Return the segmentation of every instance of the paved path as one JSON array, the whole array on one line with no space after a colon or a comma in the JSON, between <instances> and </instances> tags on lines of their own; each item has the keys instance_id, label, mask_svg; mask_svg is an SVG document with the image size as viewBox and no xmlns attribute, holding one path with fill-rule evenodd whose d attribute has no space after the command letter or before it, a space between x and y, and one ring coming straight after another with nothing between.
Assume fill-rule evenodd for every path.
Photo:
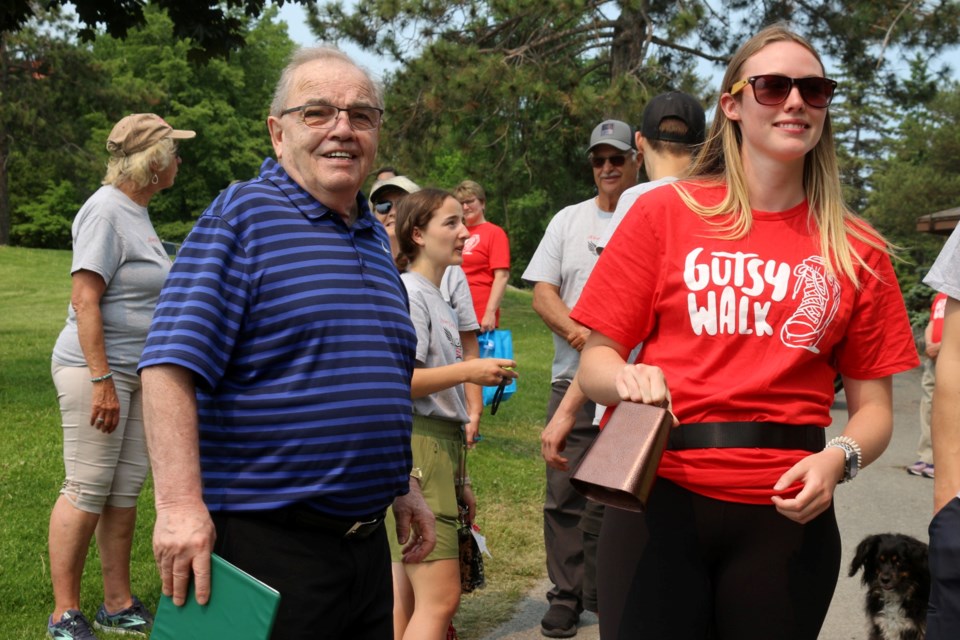
<instances>
[{"instance_id":1,"label":"paved path","mask_svg":"<svg viewBox=\"0 0 960 640\"><path fill-rule=\"evenodd\" d=\"M915 461L915 451L919 428L920 368L894 377L895 428L892 442L883 456L849 484L839 487L836 496L838 518L843 539L843 557L840 577L831 607L820 636L821 640L860 640L866 637L862 589L858 578L848 578L847 572L856 546L865 535L884 532L902 532L926 541L928 523L932 514L932 480L907 475L904 468ZM481 640L542 640L539 623L546 609L545 593L550 584L544 579L535 586L519 604L517 613L513 619L484 636ZM845 398L841 392L832 411L834 424L828 431L828 439L840 433L846 422ZM600 636L596 618L587 612L582 618L577 640L598 640Z\"/></svg>"}]
</instances>

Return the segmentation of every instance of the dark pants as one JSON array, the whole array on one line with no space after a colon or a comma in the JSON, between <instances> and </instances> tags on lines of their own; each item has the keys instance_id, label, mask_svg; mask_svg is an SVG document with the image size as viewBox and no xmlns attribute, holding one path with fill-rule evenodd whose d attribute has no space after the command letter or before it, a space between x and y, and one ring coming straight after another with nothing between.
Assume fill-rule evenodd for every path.
<instances>
[{"instance_id":1,"label":"dark pants","mask_svg":"<svg viewBox=\"0 0 960 640\"><path fill-rule=\"evenodd\" d=\"M607 507L604 514L599 555L600 634L606 640L816 640L831 601L839 574L841 547L833 506L807 525L799 525L777 513L773 506L740 504L709 499L661 479L656 480L645 515Z\"/></svg>"},{"instance_id":2,"label":"dark pants","mask_svg":"<svg viewBox=\"0 0 960 640\"><path fill-rule=\"evenodd\" d=\"M544 537L548 575L554 586L547 593L547 598L550 603L569 607L578 613L583 610L584 554L583 533L578 526L586 504L585 498L575 491L569 481L569 473L546 467L546 492L544 508ZM584 452L600 431L593 424L595 405L588 401L578 414L573 430L567 439L563 454L569 461L569 468L573 470ZM569 382L555 382L552 386L551 396L547 411L547 421L552 417L569 386Z\"/></svg>"},{"instance_id":3,"label":"dark pants","mask_svg":"<svg viewBox=\"0 0 960 640\"><path fill-rule=\"evenodd\" d=\"M927 623L926 640L955 640L960 637L960 499L955 497L935 515L929 526L929 559L931 578L931 587Z\"/></svg>"},{"instance_id":4,"label":"dark pants","mask_svg":"<svg viewBox=\"0 0 960 640\"><path fill-rule=\"evenodd\" d=\"M279 591L281 599L271 638L275 640L313 640L317 638L328 640L393 640L393 601L390 557L384 525L366 538L344 538L316 528L278 521L261 515L221 513L212 513L217 535L214 551L232 563Z\"/></svg>"},{"instance_id":5,"label":"dark pants","mask_svg":"<svg viewBox=\"0 0 960 640\"><path fill-rule=\"evenodd\" d=\"M579 525L582 535L584 558L584 572L582 590L582 601L584 610L599 613L597 590L597 561L600 535L605 505L593 501L587 500Z\"/></svg>"}]
</instances>

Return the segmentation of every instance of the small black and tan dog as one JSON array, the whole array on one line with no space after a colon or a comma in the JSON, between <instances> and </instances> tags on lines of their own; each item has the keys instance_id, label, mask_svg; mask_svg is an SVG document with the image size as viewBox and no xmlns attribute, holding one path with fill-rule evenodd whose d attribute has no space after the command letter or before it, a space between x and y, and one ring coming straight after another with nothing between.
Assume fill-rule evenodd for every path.
<instances>
[{"instance_id":1,"label":"small black and tan dog","mask_svg":"<svg viewBox=\"0 0 960 640\"><path fill-rule=\"evenodd\" d=\"M853 577L862 567L862 582L867 588L865 607L868 620L868 640L924 640L926 627L926 616L930 584L927 544L907 535L886 533L867 536L859 543L848 574Z\"/></svg>"}]
</instances>

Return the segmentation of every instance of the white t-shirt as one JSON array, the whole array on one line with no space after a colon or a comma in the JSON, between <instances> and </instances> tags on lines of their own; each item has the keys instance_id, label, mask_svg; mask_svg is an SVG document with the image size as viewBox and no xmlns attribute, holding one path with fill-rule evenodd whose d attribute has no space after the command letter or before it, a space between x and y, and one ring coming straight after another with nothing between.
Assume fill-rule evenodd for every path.
<instances>
[{"instance_id":1,"label":"white t-shirt","mask_svg":"<svg viewBox=\"0 0 960 640\"><path fill-rule=\"evenodd\" d=\"M619 199L614 213L604 233L597 244L600 252L606 247L611 237L625 217L632 206L641 195L661 186L677 181L678 177L668 176L657 180L639 184L629 188L622 193Z\"/></svg>"},{"instance_id":2,"label":"white t-shirt","mask_svg":"<svg viewBox=\"0 0 960 640\"><path fill-rule=\"evenodd\" d=\"M72 225L73 255L71 274L83 269L99 274L107 285L100 302L107 360L111 369L131 374L135 374L160 291L172 264L148 216L147 208L135 203L116 187L105 185L96 191L81 207ZM68 305L67 321L53 349L53 361L66 366L87 366L78 340L76 315L72 305Z\"/></svg>"},{"instance_id":3,"label":"white t-shirt","mask_svg":"<svg viewBox=\"0 0 960 640\"><path fill-rule=\"evenodd\" d=\"M572 310L598 259L597 244L611 219L612 212L601 211L597 205L595 197L563 209L555 215L549 224L541 241L521 278L530 282L545 282L559 287L561 300ZM579 353L568 344L565 338L554 334L555 355L552 368L551 382L572 380L579 365Z\"/></svg>"},{"instance_id":4,"label":"white t-shirt","mask_svg":"<svg viewBox=\"0 0 960 640\"><path fill-rule=\"evenodd\" d=\"M954 229L927 275L924 279L924 283L936 290L943 293L952 298L960 300L960 225Z\"/></svg>"}]
</instances>

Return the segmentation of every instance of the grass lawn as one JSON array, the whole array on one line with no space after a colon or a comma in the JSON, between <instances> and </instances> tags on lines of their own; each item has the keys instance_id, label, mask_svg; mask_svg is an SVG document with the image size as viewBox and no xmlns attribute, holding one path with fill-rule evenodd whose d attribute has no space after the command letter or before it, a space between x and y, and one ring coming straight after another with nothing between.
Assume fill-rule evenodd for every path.
<instances>
[{"instance_id":1,"label":"grass lawn","mask_svg":"<svg viewBox=\"0 0 960 640\"><path fill-rule=\"evenodd\" d=\"M47 551L48 518L63 478L60 420L50 369L50 352L64 321L70 292L70 252L35 250L0 246L0 457L0 591L3 613L0 617L0 638L33 640L45 637L45 619L53 609ZM553 350L549 332L532 309L530 292L507 290L502 312L503 325L513 331L515 355L521 376L517 394L501 406L497 416L485 416L480 426L485 440L470 453L468 463L480 509L478 520L494 557L486 563L487 587L465 597L455 622L463 640L479 638L512 614L515 603L545 571L542 538L543 465L539 452L539 436L549 392L550 364ZM152 485L148 482L142 494L132 562L133 590L154 610L161 590L150 546L154 517ZM91 546L82 588L82 609L91 619L103 598L96 545Z\"/></svg>"}]
</instances>

